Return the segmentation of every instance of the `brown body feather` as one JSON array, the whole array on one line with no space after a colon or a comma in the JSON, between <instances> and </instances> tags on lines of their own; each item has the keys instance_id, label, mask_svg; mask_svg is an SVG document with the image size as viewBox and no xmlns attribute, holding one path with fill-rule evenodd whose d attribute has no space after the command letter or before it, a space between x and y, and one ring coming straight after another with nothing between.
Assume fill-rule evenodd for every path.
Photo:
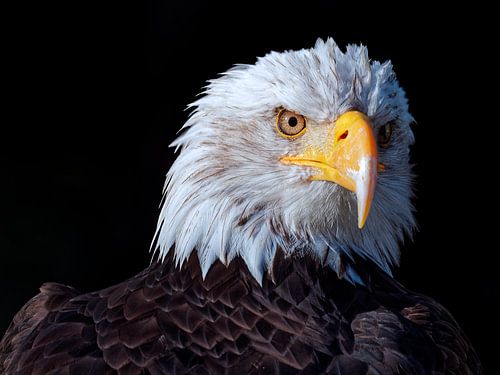
<instances>
[{"instance_id":1,"label":"brown body feather","mask_svg":"<svg viewBox=\"0 0 500 375\"><path fill-rule=\"evenodd\" d=\"M71 288L55 284L44 284L39 295L30 300L16 316L0 344L0 373L9 375L18 374L293 374L482 374L479 363L474 351L455 321L445 309L430 299L409 291L390 278L372 269L366 287L354 286L338 278L334 272L307 258L293 259L277 255L273 269L273 279L266 277L261 287L249 273L242 261L237 259L227 267L220 263L215 263L204 281L194 254L181 270L176 269L170 256L163 265L156 262L139 274L120 284L100 291L81 295Z\"/></svg>"}]
</instances>

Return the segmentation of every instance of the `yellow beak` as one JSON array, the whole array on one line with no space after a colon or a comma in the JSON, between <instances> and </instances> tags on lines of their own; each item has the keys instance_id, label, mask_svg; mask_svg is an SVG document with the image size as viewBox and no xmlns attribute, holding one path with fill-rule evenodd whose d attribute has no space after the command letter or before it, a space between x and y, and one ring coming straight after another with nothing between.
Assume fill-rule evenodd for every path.
<instances>
[{"instance_id":1,"label":"yellow beak","mask_svg":"<svg viewBox=\"0 0 500 375\"><path fill-rule=\"evenodd\" d=\"M378 162L377 145L370 121L366 115L357 111L349 111L340 116L329 132L325 143L320 146L308 146L302 154L295 156L287 156L280 159L282 163L312 167L317 169L318 173L311 176L310 180L321 180L333 182L357 194L358 227L363 228L369 213L375 190L376 183Z\"/></svg>"}]
</instances>

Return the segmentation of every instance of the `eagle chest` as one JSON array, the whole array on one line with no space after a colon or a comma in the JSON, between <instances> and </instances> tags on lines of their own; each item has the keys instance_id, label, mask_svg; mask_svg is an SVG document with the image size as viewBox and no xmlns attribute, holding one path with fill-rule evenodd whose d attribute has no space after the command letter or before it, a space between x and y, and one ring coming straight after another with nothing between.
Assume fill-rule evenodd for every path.
<instances>
[{"instance_id":1,"label":"eagle chest","mask_svg":"<svg viewBox=\"0 0 500 375\"><path fill-rule=\"evenodd\" d=\"M176 268L170 259L164 265L156 264L129 281L101 292L90 299L86 308L96 324L97 344L103 351L104 358L113 368L120 368L128 363L143 368L160 366L165 373L208 371L214 373L242 372L271 373L282 367L293 373L328 361L334 355L352 351L352 333L349 324L333 301L324 297L320 280L309 272L306 266L299 269L292 262L276 284L267 278L261 287L238 260L227 267L219 263L213 266L206 278L202 279L197 259L194 255L181 271Z\"/></svg>"}]
</instances>

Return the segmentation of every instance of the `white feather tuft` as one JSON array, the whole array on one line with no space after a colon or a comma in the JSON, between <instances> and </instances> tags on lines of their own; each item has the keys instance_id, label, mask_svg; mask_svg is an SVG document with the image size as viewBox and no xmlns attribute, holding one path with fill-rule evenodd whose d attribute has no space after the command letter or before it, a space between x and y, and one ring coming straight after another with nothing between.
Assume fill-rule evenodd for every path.
<instances>
[{"instance_id":1,"label":"white feather tuft","mask_svg":"<svg viewBox=\"0 0 500 375\"><path fill-rule=\"evenodd\" d=\"M176 262L181 265L193 251L197 251L202 271L206 275L214 261L219 260L226 264L237 256L243 258L253 276L260 282L271 263L278 248L289 254L312 254L355 283L362 281L351 264L342 273L341 254L349 259L354 253L371 260L388 273L399 260L399 243L414 226L411 201L412 193L412 178L408 152L413 136L409 125L412 120L404 93L396 80L390 63L369 62L367 48L350 44L344 54L331 39L317 41L313 49L280 53L274 52L258 59L256 65L237 65L218 78L210 81L202 96L189 106L195 110L182 128L184 132L170 145L181 153L167 174L163 201L156 236L156 247L162 260L173 248ZM362 231L357 228L355 195L332 183L308 180L311 170L295 166L285 166L278 161L283 156L305 147L312 138L307 136L291 141L278 137L274 128L276 109L283 107L303 114L318 135L341 114L354 107L368 115L375 127L396 120L395 138L391 147L380 152L380 158L388 168L379 177L370 215Z\"/></svg>"}]
</instances>

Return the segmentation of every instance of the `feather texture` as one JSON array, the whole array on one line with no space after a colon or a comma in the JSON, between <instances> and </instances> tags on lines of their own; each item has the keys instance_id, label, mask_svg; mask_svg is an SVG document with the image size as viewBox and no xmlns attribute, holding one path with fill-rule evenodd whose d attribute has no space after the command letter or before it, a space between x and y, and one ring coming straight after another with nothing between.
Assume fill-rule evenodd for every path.
<instances>
[{"instance_id":1,"label":"feather texture","mask_svg":"<svg viewBox=\"0 0 500 375\"><path fill-rule=\"evenodd\" d=\"M482 374L476 355L453 318L436 302L405 289L391 278L373 268L366 287L357 287L339 278L331 268L322 266L310 257L298 259L287 257L279 250L272 265L275 280L265 277L261 286L256 281L241 258L237 258L227 266L216 260L204 280L195 252L179 271L172 254L168 255L163 264L156 262L140 274L118 285L96 292L79 295L74 289L56 284L44 284L40 293L17 314L0 345L0 372L7 375L24 374L336 374Z\"/></svg>"},{"instance_id":2,"label":"feather texture","mask_svg":"<svg viewBox=\"0 0 500 375\"><path fill-rule=\"evenodd\" d=\"M28 302L15 317L0 344L0 373L8 375L33 374L350 374L382 375L399 374L482 374L479 362L467 339L449 313L436 302L405 289L390 277L392 267L399 262L399 244L414 226L411 201L412 179L408 148L413 141L407 102L389 63L370 62L365 46L348 46L344 53L330 40L317 42L313 49L268 54L253 65L236 66L208 84L204 96L190 106L195 109L173 146L182 151L167 175L164 199L154 243L157 258L141 273L124 282L100 291L83 294L60 284L43 284L41 293ZM284 166L279 158L325 141L326 134L339 115L353 107L369 116L375 132L380 125L395 123L392 146L380 151L379 158L388 168L379 176L370 216L362 232L357 228L355 195L330 182L309 180L313 172L307 168ZM286 108L307 117L307 133L292 141L278 137L274 123L278 108Z\"/></svg>"},{"instance_id":3,"label":"feather texture","mask_svg":"<svg viewBox=\"0 0 500 375\"><path fill-rule=\"evenodd\" d=\"M194 109L181 134L172 144L180 153L167 175L165 194L153 247L163 258L173 248L178 265L184 263L196 250L205 275L216 259L226 263L239 256L244 259L251 273L260 282L269 268L277 248L281 248L288 254L311 254L320 260L327 251L330 267L356 283L356 271L349 268L346 273L337 268L340 254L348 255L355 253L371 260L388 273L399 260L399 244L414 227L411 199L412 176L409 161L409 146L413 140L406 98L396 79L390 62L369 61L366 47L350 45L343 53L331 39L318 41L314 48L280 53L273 52L261 58L253 65L239 65L210 81L202 97L189 106ZM282 156L297 153L315 142L324 143L328 129L340 114L353 107L365 112L370 118L375 128L390 121L396 124L393 146L380 152L380 158L388 169L378 177L377 188L369 219L361 232L357 227L355 195L331 182L308 180L314 171L309 168L286 166L279 162ZM286 107L307 117L308 133L292 142L279 136L275 130L276 110Z\"/></svg>"}]
</instances>

